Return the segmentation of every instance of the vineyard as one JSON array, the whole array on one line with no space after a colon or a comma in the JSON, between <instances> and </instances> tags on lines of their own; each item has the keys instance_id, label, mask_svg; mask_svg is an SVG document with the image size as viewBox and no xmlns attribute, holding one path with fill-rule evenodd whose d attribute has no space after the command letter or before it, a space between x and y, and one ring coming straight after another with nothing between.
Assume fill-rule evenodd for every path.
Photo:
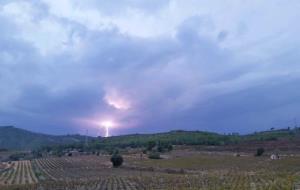
<instances>
[{"instance_id":1,"label":"vineyard","mask_svg":"<svg viewBox=\"0 0 300 190\"><path fill-rule=\"evenodd\" d=\"M225 168L202 169L200 164L195 162L201 168L189 169L182 169L182 173L177 173L173 170L169 168L164 169L165 162L171 162L180 165L176 159L164 160L159 160L151 162L153 167L146 169L140 165L149 164L149 160L142 161L133 157L128 157L124 167L118 168L112 168L108 156L80 156L76 157L46 158L37 159L30 161L18 161L9 163L1 170L0 177L0 190L22 189L27 190L65 190L107 190L119 190L162 189L226 189L241 190L245 189L256 190L292 190L299 178L299 173L298 169L300 161L298 158L289 159L285 159L275 163L262 159L257 162L251 157L254 166L259 168L252 171L242 168L232 168L229 163ZM270 164L274 164L273 169L267 169L266 165L270 166ZM228 157L224 157L222 162L226 164ZM245 164L246 159L241 158L241 162ZM247 163L250 169L251 163ZM211 160L216 159L210 156ZM213 164L219 167L217 163ZM234 157L232 161L236 161ZM262 164L260 168L258 164ZM237 166L241 163L236 163Z\"/></svg>"},{"instance_id":2,"label":"vineyard","mask_svg":"<svg viewBox=\"0 0 300 190\"><path fill-rule=\"evenodd\" d=\"M111 165L108 157L86 156L79 157L70 157L60 158L42 159L38 159L31 161L35 169L36 174L37 174L40 181L46 180L49 181L63 181L75 179L85 180L90 179L96 176L102 175L104 169L110 169Z\"/></svg>"},{"instance_id":3,"label":"vineyard","mask_svg":"<svg viewBox=\"0 0 300 190\"><path fill-rule=\"evenodd\" d=\"M0 184L3 185L22 184L31 184L39 182L33 170L32 165L30 161L18 161L16 162L12 162L9 164L7 166L2 172L0 175Z\"/></svg>"}]
</instances>

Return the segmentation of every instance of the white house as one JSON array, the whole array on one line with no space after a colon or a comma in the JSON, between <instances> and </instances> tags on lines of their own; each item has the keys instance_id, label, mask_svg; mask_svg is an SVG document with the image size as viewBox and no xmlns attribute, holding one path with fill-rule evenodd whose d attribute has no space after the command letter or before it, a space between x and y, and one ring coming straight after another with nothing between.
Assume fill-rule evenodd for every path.
<instances>
[{"instance_id":1,"label":"white house","mask_svg":"<svg viewBox=\"0 0 300 190\"><path fill-rule=\"evenodd\" d=\"M270 157L271 160L278 160L279 159L279 155L277 154L272 154Z\"/></svg>"}]
</instances>

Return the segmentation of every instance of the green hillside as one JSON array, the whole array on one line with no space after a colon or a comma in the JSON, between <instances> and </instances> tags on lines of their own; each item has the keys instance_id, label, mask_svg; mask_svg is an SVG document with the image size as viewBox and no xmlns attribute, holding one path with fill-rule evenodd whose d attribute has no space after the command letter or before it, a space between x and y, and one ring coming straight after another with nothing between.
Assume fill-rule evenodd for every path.
<instances>
[{"instance_id":1,"label":"green hillside","mask_svg":"<svg viewBox=\"0 0 300 190\"><path fill-rule=\"evenodd\" d=\"M138 134L118 136L111 137L105 138L100 138L90 143L90 148L95 149L102 149L120 147L118 148L133 147L131 148L140 147L146 147L150 141L165 145L169 144L176 145L211 145L215 146L228 145L236 145L242 143L263 142L274 141L278 141L278 142L283 140L292 142L296 140L299 141L300 139L300 131L298 127L294 129L285 129L265 131L246 135L240 135L235 133L231 134L220 134L207 132L197 131L182 131L182 130L163 133L151 134Z\"/></svg>"},{"instance_id":2,"label":"green hillside","mask_svg":"<svg viewBox=\"0 0 300 190\"><path fill-rule=\"evenodd\" d=\"M296 128L292 129L288 128L287 129L269 130L270 131L255 132L255 133L242 136L243 138L243 140L258 141L265 141L280 140L284 140L282 139L289 140L295 140L300 139L300 128Z\"/></svg>"},{"instance_id":3,"label":"green hillside","mask_svg":"<svg viewBox=\"0 0 300 190\"><path fill-rule=\"evenodd\" d=\"M90 136L88 139L89 149L105 149L118 148L133 147L131 148L140 147L146 147L151 142L159 143L163 145L173 144L174 145L212 145L216 146L225 145L232 145L244 142L258 142L286 140L289 141L300 140L300 131L298 127L293 129L285 129L265 131L246 135L232 134L222 134L198 131L185 131L181 130L152 134L137 134L114 136L106 138L102 137L95 138ZM0 127L0 149L27 150L37 149L42 147L58 145L62 145L61 148L76 148L85 149L85 136L75 135L58 136L35 133L13 127Z\"/></svg>"},{"instance_id":4,"label":"green hillside","mask_svg":"<svg viewBox=\"0 0 300 190\"><path fill-rule=\"evenodd\" d=\"M106 138L102 138L97 142L100 146L101 144L111 146L125 147L129 146L134 147L145 146L150 141L158 142L165 144L167 143L172 144L181 145L185 144L190 145L197 145L201 144L206 145L221 145L229 143L234 143L238 141L240 137L236 136L222 135L216 133L196 131L185 131L179 130L177 131L173 131L164 133L150 134L139 134L129 135L117 136Z\"/></svg>"},{"instance_id":5,"label":"green hillside","mask_svg":"<svg viewBox=\"0 0 300 190\"><path fill-rule=\"evenodd\" d=\"M5 127L0 127L0 149L22 150L30 150L38 148L44 146L48 145L69 144L80 143L84 141L85 137L84 136L76 135L56 136L52 135L48 135L37 133L36 133L21 129L10 126L3 126Z\"/></svg>"}]
</instances>

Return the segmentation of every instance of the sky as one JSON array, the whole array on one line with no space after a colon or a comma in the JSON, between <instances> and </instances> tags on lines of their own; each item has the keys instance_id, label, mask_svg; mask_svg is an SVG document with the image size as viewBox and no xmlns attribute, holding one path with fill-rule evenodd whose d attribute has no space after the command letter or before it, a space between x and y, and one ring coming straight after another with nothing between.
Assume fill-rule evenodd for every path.
<instances>
[{"instance_id":1,"label":"sky","mask_svg":"<svg viewBox=\"0 0 300 190\"><path fill-rule=\"evenodd\" d=\"M300 0L294 0L233 0L227 1L205 0L43 0L0 0L0 125L10 125L38 132L53 134L70 134L77 133L97 136L106 134L102 122L111 123L110 134L115 135L133 133L151 133L181 129L228 133L232 132L247 133L274 128L294 127L300 120L300 50L300 10Z\"/></svg>"}]
</instances>

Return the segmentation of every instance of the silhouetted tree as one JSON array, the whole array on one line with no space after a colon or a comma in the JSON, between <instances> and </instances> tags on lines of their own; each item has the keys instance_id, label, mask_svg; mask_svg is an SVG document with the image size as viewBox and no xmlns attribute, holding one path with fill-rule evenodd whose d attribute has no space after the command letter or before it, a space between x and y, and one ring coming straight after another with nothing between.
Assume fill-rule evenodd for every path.
<instances>
[{"instance_id":1,"label":"silhouetted tree","mask_svg":"<svg viewBox=\"0 0 300 190\"><path fill-rule=\"evenodd\" d=\"M265 150L263 149L265 148L258 148L256 152L256 156L262 156Z\"/></svg>"},{"instance_id":2,"label":"silhouetted tree","mask_svg":"<svg viewBox=\"0 0 300 190\"><path fill-rule=\"evenodd\" d=\"M147 146L147 150L151 151L156 145L156 142L154 141L149 141Z\"/></svg>"},{"instance_id":3,"label":"silhouetted tree","mask_svg":"<svg viewBox=\"0 0 300 190\"><path fill-rule=\"evenodd\" d=\"M118 167L122 165L123 161L123 157L119 154L113 154L111 158L111 161L113 165L113 167Z\"/></svg>"},{"instance_id":4,"label":"silhouetted tree","mask_svg":"<svg viewBox=\"0 0 300 190\"><path fill-rule=\"evenodd\" d=\"M172 151L173 149L173 148L172 144L168 144L168 145L167 147L168 151Z\"/></svg>"},{"instance_id":5,"label":"silhouetted tree","mask_svg":"<svg viewBox=\"0 0 300 190\"><path fill-rule=\"evenodd\" d=\"M151 152L148 156L149 159L161 159L159 152Z\"/></svg>"}]
</instances>

